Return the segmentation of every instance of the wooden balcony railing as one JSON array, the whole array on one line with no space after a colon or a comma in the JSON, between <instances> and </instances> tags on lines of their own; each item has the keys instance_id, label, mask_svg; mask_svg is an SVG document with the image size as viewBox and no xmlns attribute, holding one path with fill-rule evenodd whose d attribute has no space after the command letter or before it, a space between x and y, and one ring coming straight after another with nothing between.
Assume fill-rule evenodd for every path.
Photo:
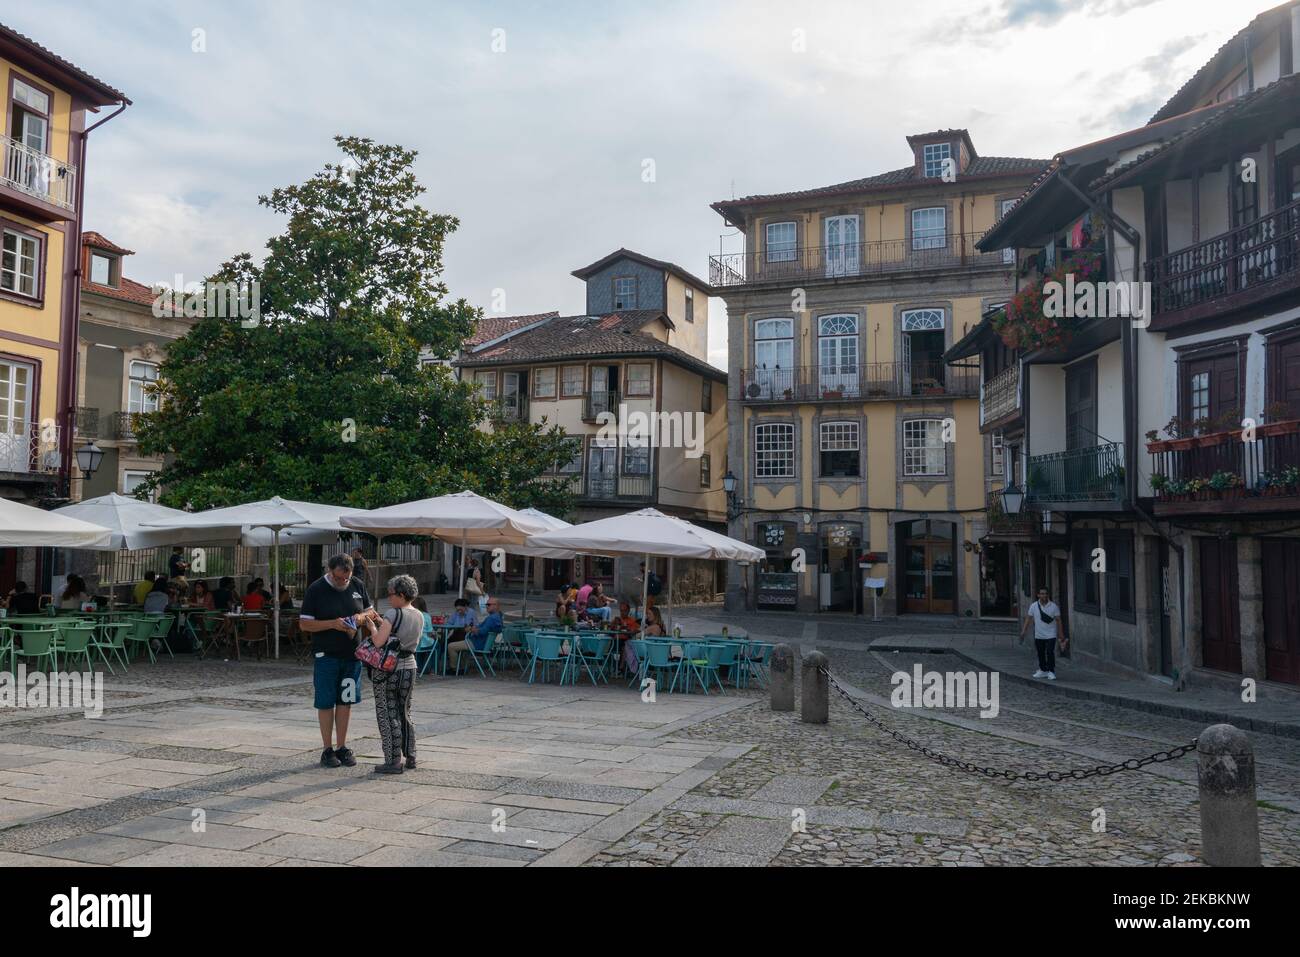
<instances>
[{"instance_id":1,"label":"wooden balcony railing","mask_svg":"<svg viewBox=\"0 0 1300 957\"><path fill-rule=\"evenodd\" d=\"M1034 503L1106 502L1120 499L1124 488L1123 443L1106 443L1101 445L1030 457L1028 461L1027 500Z\"/></svg>"},{"instance_id":2,"label":"wooden balcony railing","mask_svg":"<svg viewBox=\"0 0 1300 957\"><path fill-rule=\"evenodd\" d=\"M1197 318L1232 307L1234 299L1248 300L1271 291L1273 284L1300 284L1300 201L1296 201L1242 226L1146 263L1146 278L1152 285L1152 312L1155 319L1165 316L1169 322Z\"/></svg>"},{"instance_id":3,"label":"wooden balcony railing","mask_svg":"<svg viewBox=\"0 0 1300 957\"><path fill-rule=\"evenodd\" d=\"M948 365L936 360L912 362L890 362L847 366L843 365L741 370L741 400L747 402L878 400L926 396L947 397L975 397L979 390L979 368L973 365Z\"/></svg>"},{"instance_id":4,"label":"wooden balcony railing","mask_svg":"<svg viewBox=\"0 0 1300 957\"><path fill-rule=\"evenodd\" d=\"M1146 446L1152 457L1151 485L1159 512L1265 511L1285 507L1293 510L1300 502L1300 418L1256 426L1253 435L1238 429L1189 437L1151 442Z\"/></svg>"},{"instance_id":5,"label":"wooden balcony railing","mask_svg":"<svg viewBox=\"0 0 1300 957\"><path fill-rule=\"evenodd\" d=\"M1000 420L1018 411L1021 405L1020 380L1020 367L1017 361L981 384L980 392L981 406L981 425Z\"/></svg>"},{"instance_id":6,"label":"wooden balcony railing","mask_svg":"<svg viewBox=\"0 0 1300 957\"><path fill-rule=\"evenodd\" d=\"M1001 250L981 254L975 247L982 233L947 233L934 236L833 245L790 248L767 248L760 251L720 255L710 258L710 282L715 287L738 286L769 282L808 281L822 279L846 279L898 272L972 266L998 266L1010 268Z\"/></svg>"}]
</instances>

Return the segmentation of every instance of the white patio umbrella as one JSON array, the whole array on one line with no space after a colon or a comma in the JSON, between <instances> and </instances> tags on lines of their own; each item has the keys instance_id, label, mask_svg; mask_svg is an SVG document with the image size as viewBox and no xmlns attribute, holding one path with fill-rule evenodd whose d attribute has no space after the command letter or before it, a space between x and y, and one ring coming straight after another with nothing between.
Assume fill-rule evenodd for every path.
<instances>
[{"instance_id":1,"label":"white patio umbrella","mask_svg":"<svg viewBox=\"0 0 1300 957\"><path fill-rule=\"evenodd\" d=\"M100 525L111 531L110 543L100 550L130 550L203 541L202 532L198 538L187 532L173 532L143 526L142 522L184 521L190 513L115 493L111 493L53 510L52 514Z\"/></svg>"},{"instance_id":2,"label":"white patio umbrella","mask_svg":"<svg viewBox=\"0 0 1300 957\"><path fill-rule=\"evenodd\" d=\"M642 555L649 571L651 557L655 556L693 558L714 560L757 561L766 556L760 549L651 508L531 536L529 546L548 548L570 548L602 554ZM643 575L642 613L642 636L644 636L649 574Z\"/></svg>"},{"instance_id":3,"label":"white patio umbrella","mask_svg":"<svg viewBox=\"0 0 1300 957\"><path fill-rule=\"evenodd\" d=\"M467 490L461 492L375 509L360 516L343 516L339 523L344 527L382 537L396 535L414 535L429 536L461 546L462 556L458 595L463 598L468 547L492 548L525 545L529 537L549 530L548 526L538 519Z\"/></svg>"},{"instance_id":4,"label":"white patio umbrella","mask_svg":"<svg viewBox=\"0 0 1300 957\"><path fill-rule=\"evenodd\" d=\"M226 540L234 540L246 544L261 544L258 534L260 530L269 531L276 560L273 564L273 618L275 657L279 658L280 628L278 602L280 580L278 554L281 532L292 528L299 543L312 540L311 535L319 536L317 541L327 543L336 538L341 529L340 522L346 513L365 512L358 509L288 500L275 496L266 500L195 513L182 513L186 520L170 525L171 519L141 523L146 527L163 527L207 532Z\"/></svg>"},{"instance_id":5,"label":"white patio umbrella","mask_svg":"<svg viewBox=\"0 0 1300 957\"><path fill-rule=\"evenodd\" d=\"M111 548L112 531L108 527L37 508L7 499L0 499L0 547L59 547L97 549Z\"/></svg>"},{"instance_id":6,"label":"white patio umbrella","mask_svg":"<svg viewBox=\"0 0 1300 957\"><path fill-rule=\"evenodd\" d=\"M526 556L526 568L523 603L521 614L526 615L527 611L528 591L531 576L533 557L564 559L572 559L576 553L570 549L540 548L526 545L503 546L508 553ZM549 530L556 530L571 527L571 523L564 521L535 508L529 507L518 511L547 525Z\"/></svg>"}]
</instances>

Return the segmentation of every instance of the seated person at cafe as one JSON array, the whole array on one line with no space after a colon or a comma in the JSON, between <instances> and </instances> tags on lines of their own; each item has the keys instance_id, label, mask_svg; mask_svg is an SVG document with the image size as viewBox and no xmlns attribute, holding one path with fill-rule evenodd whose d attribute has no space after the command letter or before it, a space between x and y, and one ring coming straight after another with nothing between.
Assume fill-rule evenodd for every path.
<instances>
[{"instance_id":1,"label":"seated person at cafe","mask_svg":"<svg viewBox=\"0 0 1300 957\"><path fill-rule=\"evenodd\" d=\"M246 611L260 611L264 609L266 605L266 599L264 594L258 586L258 580L254 579L247 587L246 593L243 599L243 604Z\"/></svg>"},{"instance_id":2,"label":"seated person at cafe","mask_svg":"<svg viewBox=\"0 0 1300 957\"><path fill-rule=\"evenodd\" d=\"M590 597L594 590L594 586L589 578L578 591L575 601L578 612L581 613L587 608Z\"/></svg>"},{"instance_id":3,"label":"seated person at cafe","mask_svg":"<svg viewBox=\"0 0 1300 957\"><path fill-rule=\"evenodd\" d=\"M467 631L474 629L478 623L477 615L470 605L468 599L462 598L457 598L454 603L454 610L446 619L445 624L452 629L449 633L449 640L454 641L462 640L465 636Z\"/></svg>"},{"instance_id":4,"label":"seated person at cafe","mask_svg":"<svg viewBox=\"0 0 1300 957\"><path fill-rule=\"evenodd\" d=\"M272 596L263 578L259 577L254 579L253 583L264 599L264 606L269 606L272 601Z\"/></svg>"},{"instance_id":5,"label":"seated person at cafe","mask_svg":"<svg viewBox=\"0 0 1300 957\"><path fill-rule=\"evenodd\" d=\"M9 597L7 606L9 615L34 615L39 613L39 596L29 590L26 582L17 580Z\"/></svg>"},{"instance_id":6,"label":"seated person at cafe","mask_svg":"<svg viewBox=\"0 0 1300 957\"><path fill-rule=\"evenodd\" d=\"M567 602L562 610L556 615L561 625L572 626L576 625L578 620L575 604L572 602Z\"/></svg>"},{"instance_id":7,"label":"seated person at cafe","mask_svg":"<svg viewBox=\"0 0 1300 957\"><path fill-rule=\"evenodd\" d=\"M139 605L143 604L148 594L152 591L154 582L157 576L155 572L150 571L145 573L143 579L134 586L132 595L134 604Z\"/></svg>"},{"instance_id":8,"label":"seated person at cafe","mask_svg":"<svg viewBox=\"0 0 1300 957\"><path fill-rule=\"evenodd\" d=\"M652 606L646 609L646 619L645 634L648 636L657 636L661 637L666 635L666 631L661 617L657 609Z\"/></svg>"},{"instance_id":9,"label":"seated person at cafe","mask_svg":"<svg viewBox=\"0 0 1300 957\"><path fill-rule=\"evenodd\" d=\"M587 614L591 619L607 622L612 621L615 601L605 595L601 583L596 583L587 601Z\"/></svg>"},{"instance_id":10,"label":"seated person at cafe","mask_svg":"<svg viewBox=\"0 0 1300 957\"><path fill-rule=\"evenodd\" d=\"M469 649L471 643L475 651L484 651L503 629L503 619L498 598L492 597L488 599L488 614L479 625L466 633L465 640L452 642L448 645L449 659L449 668L458 669L461 654Z\"/></svg>"},{"instance_id":11,"label":"seated person at cafe","mask_svg":"<svg viewBox=\"0 0 1300 957\"><path fill-rule=\"evenodd\" d=\"M214 601L212 593L209 590L206 582L202 580L197 580L192 587L191 600L192 604L210 610L214 610Z\"/></svg>"},{"instance_id":12,"label":"seated person at cafe","mask_svg":"<svg viewBox=\"0 0 1300 957\"><path fill-rule=\"evenodd\" d=\"M281 585L279 592L279 606L281 610L292 610L295 608L291 592L287 586Z\"/></svg>"},{"instance_id":13,"label":"seated person at cafe","mask_svg":"<svg viewBox=\"0 0 1300 957\"><path fill-rule=\"evenodd\" d=\"M58 607L62 609L80 610L82 604L89 600L84 581L80 576L73 574L68 576L66 586L59 598Z\"/></svg>"},{"instance_id":14,"label":"seated person at cafe","mask_svg":"<svg viewBox=\"0 0 1300 957\"><path fill-rule=\"evenodd\" d=\"M639 633L640 629L640 621L632 615L630 605L626 600L619 603L619 614L614 623L615 627L631 633Z\"/></svg>"},{"instance_id":15,"label":"seated person at cafe","mask_svg":"<svg viewBox=\"0 0 1300 957\"><path fill-rule=\"evenodd\" d=\"M156 577L153 589L146 597L143 604L145 613L151 614L156 613L164 613L172 602L169 586L164 578Z\"/></svg>"},{"instance_id":16,"label":"seated person at cafe","mask_svg":"<svg viewBox=\"0 0 1300 957\"><path fill-rule=\"evenodd\" d=\"M236 600L235 583L233 577L228 576L220 578L218 587L213 593L213 605L215 610L226 611L230 610Z\"/></svg>"}]
</instances>

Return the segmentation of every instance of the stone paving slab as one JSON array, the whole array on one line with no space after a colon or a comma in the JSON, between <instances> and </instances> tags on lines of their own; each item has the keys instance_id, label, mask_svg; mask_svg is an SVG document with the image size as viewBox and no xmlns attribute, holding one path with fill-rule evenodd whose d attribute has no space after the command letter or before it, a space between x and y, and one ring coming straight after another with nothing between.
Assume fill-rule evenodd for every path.
<instances>
[{"instance_id":1,"label":"stone paving slab","mask_svg":"<svg viewBox=\"0 0 1300 957\"><path fill-rule=\"evenodd\" d=\"M343 841L302 834L288 833L270 839L256 846L257 853L287 857L298 863L309 861L319 863L346 864L382 848L384 844L353 840Z\"/></svg>"},{"instance_id":2,"label":"stone paving slab","mask_svg":"<svg viewBox=\"0 0 1300 957\"><path fill-rule=\"evenodd\" d=\"M35 849L38 854L79 862L107 865L116 864L123 860L166 846L156 841L94 833L60 841Z\"/></svg>"},{"instance_id":3,"label":"stone paving slab","mask_svg":"<svg viewBox=\"0 0 1300 957\"><path fill-rule=\"evenodd\" d=\"M753 798L760 801L778 802L798 806L814 805L836 780L832 777L822 777L784 774L774 777L755 792Z\"/></svg>"}]
</instances>

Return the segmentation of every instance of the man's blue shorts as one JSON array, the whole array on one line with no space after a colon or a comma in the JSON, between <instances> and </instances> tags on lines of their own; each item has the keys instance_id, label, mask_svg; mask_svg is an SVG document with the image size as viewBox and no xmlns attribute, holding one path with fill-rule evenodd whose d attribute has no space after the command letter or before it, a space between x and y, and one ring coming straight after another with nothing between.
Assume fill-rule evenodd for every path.
<instances>
[{"instance_id":1,"label":"man's blue shorts","mask_svg":"<svg viewBox=\"0 0 1300 957\"><path fill-rule=\"evenodd\" d=\"M314 705L317 710L330 710L339 705L352 705L361 701L361 662L354 658L346 659L317 654L314 659Z\"/></svg>"}]
</instances>

